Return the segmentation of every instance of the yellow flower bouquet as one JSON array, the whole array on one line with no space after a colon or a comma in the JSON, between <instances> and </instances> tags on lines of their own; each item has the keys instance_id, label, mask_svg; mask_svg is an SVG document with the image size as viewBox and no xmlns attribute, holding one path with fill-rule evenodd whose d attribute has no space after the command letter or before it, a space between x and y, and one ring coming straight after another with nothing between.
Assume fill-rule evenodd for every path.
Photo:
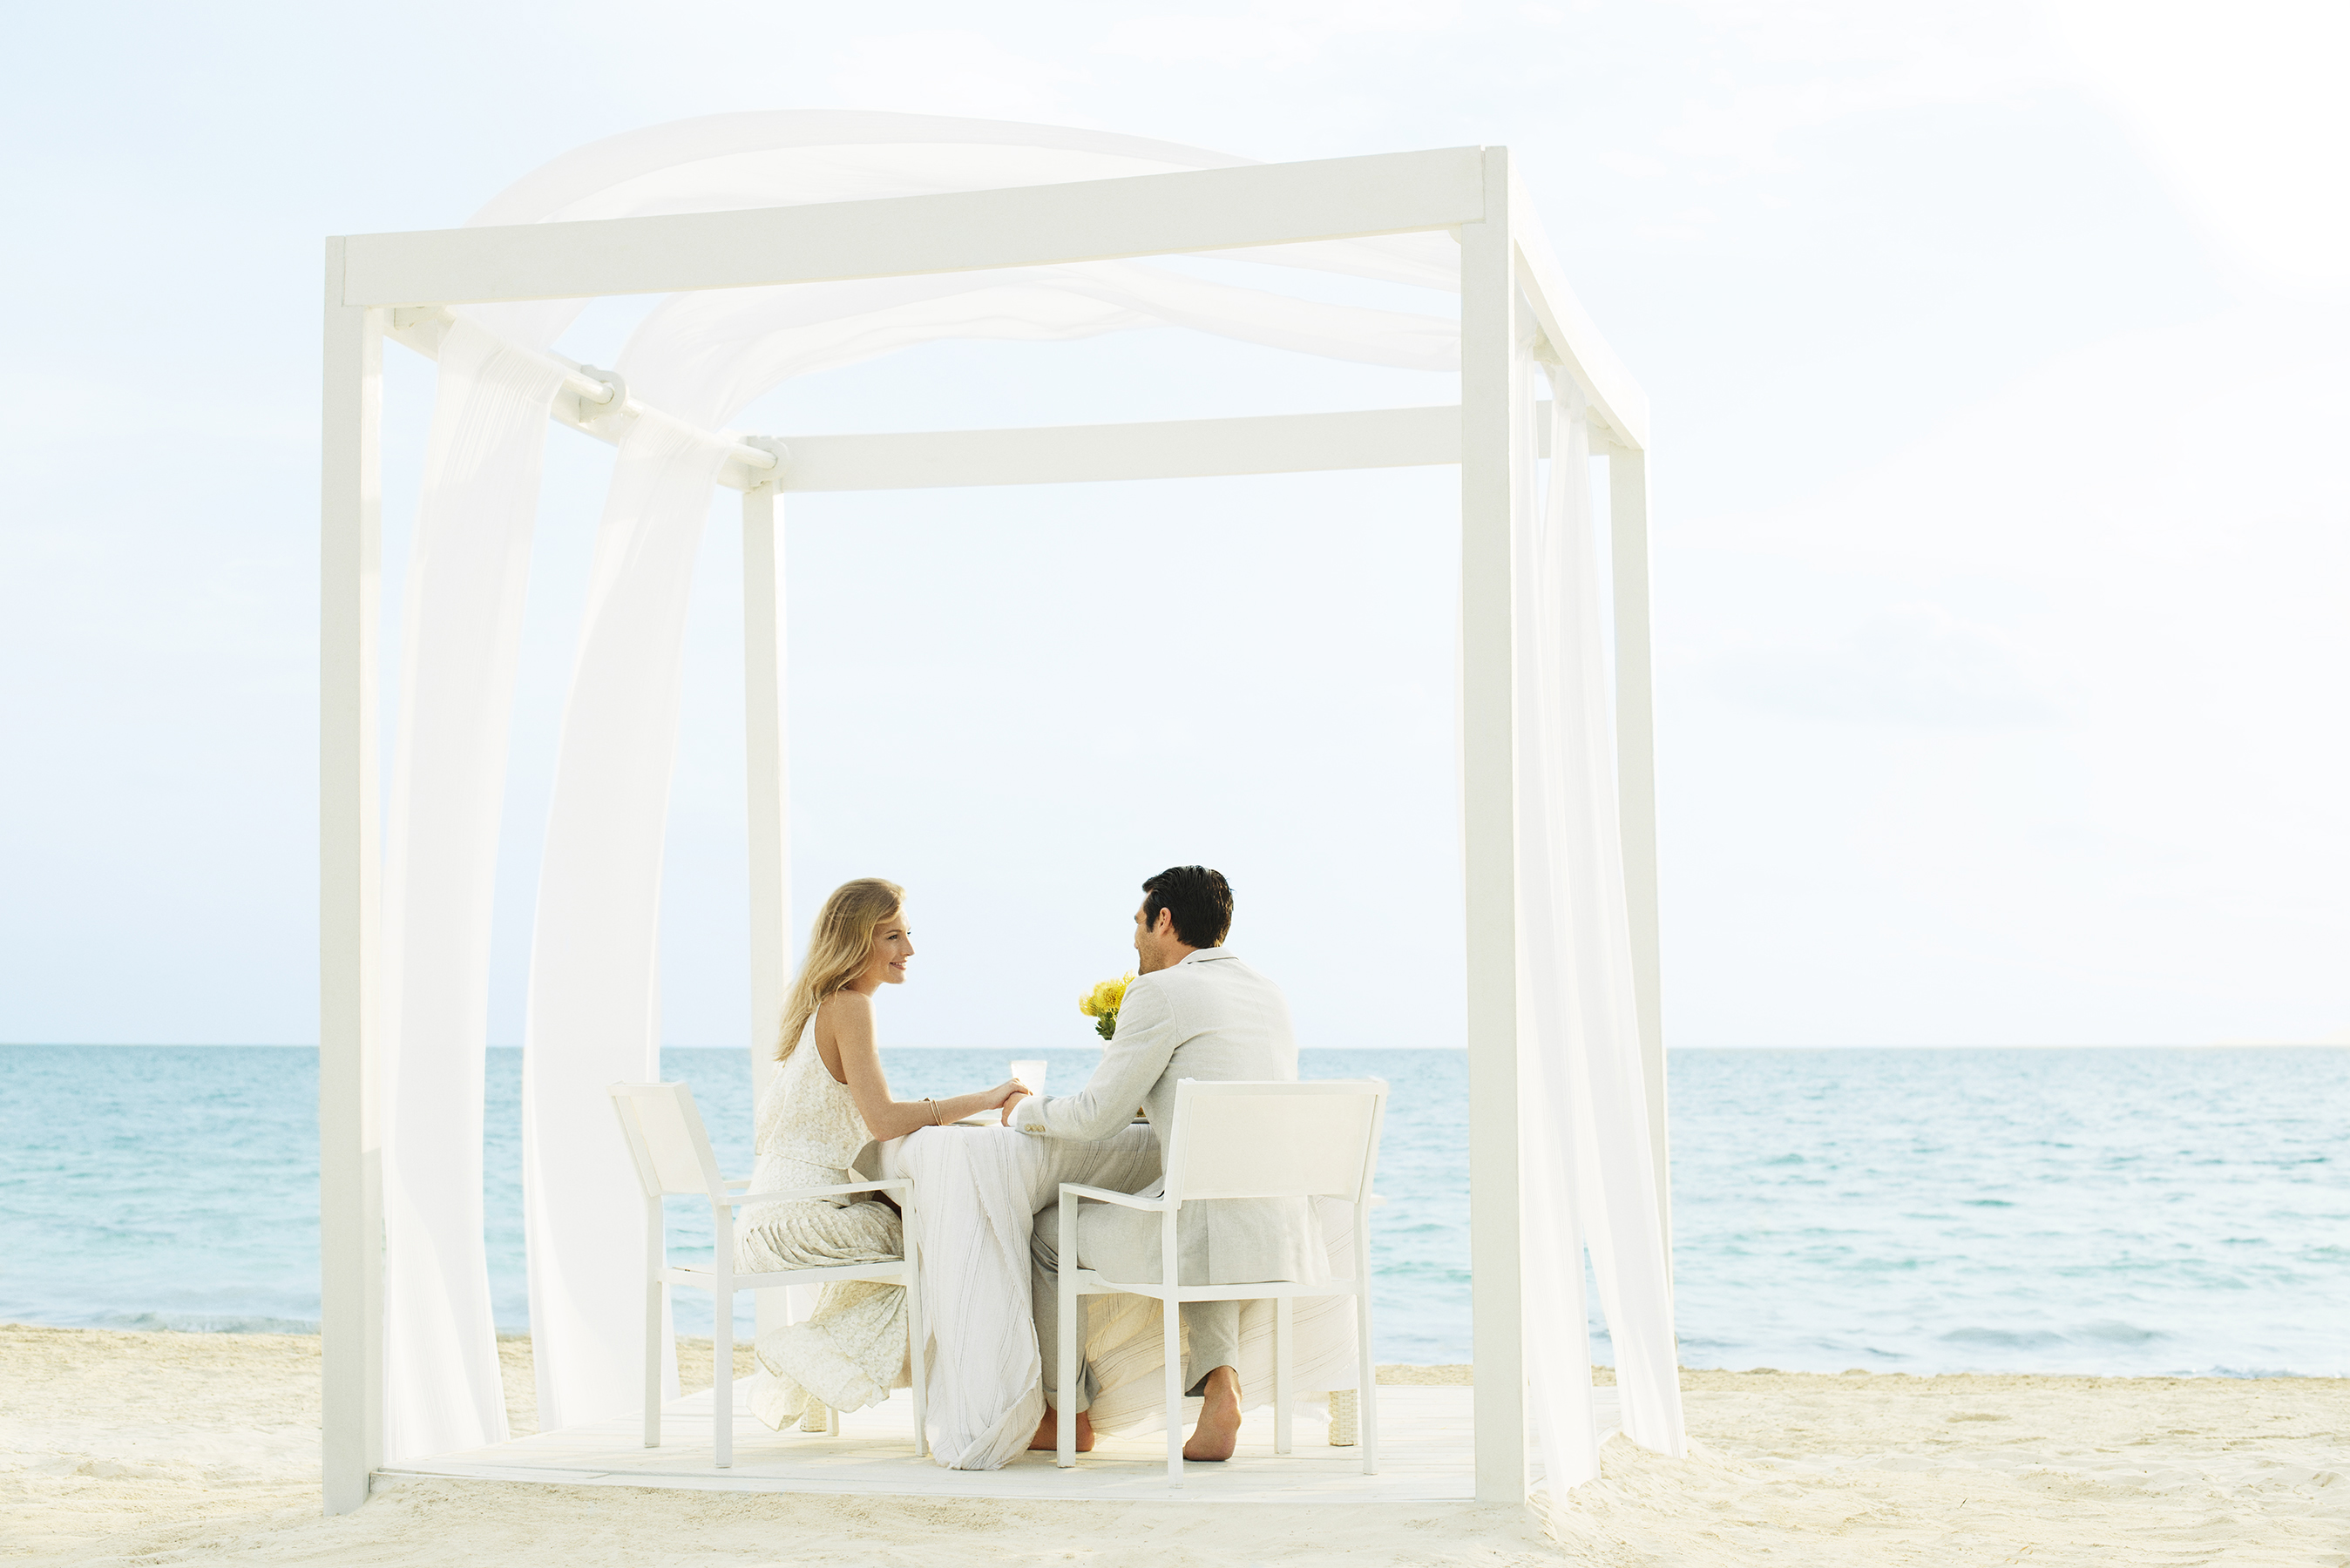
<instances>
[{"instance_id":1,"label":"yellow flower bouquet","mask_svg":"<svg viewBox=\"0 0 2350 1568\"><path fill-rule=\"evenodd\" d=\"M1115 1033L1118 1014L1128 985L1135 977L1131 971L1114 979L1103 981L1080 996L1079 1008L1082 1014L1096 1019L1097 1032L1105 1042L1111 1039Z\"/></svg>"}]
</instances>

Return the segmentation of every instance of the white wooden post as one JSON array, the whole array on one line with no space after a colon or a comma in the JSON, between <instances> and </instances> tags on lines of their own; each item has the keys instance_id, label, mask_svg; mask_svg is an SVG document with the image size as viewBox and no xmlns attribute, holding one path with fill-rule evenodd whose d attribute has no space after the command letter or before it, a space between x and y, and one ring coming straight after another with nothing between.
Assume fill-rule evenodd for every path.
<instances>
[{"instance_id":1,"label":"white wooden post","mask_svg":"<svg viewBox=\"0 0 2350 1568\"><path fill-rule=\"evenodd\" d=\"M1663 1246L1669 1280L1672 1256L1666 1059L1661 1030L1659 901L1646 452L1617 444L1609 449L1619 820L1643 1068Z\"/></svg>"},{"instance_id":2,"label":"white wooden post","mask_svg":"<svg viewBox=\"0 0 2350 1568\"><path fill-rule=\"evenodd\" d=\"M1526 1495L1518 1116L1512 556L1513 514L1519 473L1513 401L1517 300L1506 149L1486 149L1483 221L1461 224L1461 763L1467 953L1467 1033L1474 1379L1475 1495L1480 1501L1517 1503Z\"/></svg>"},{"instance_id":3,"label":"white wooden post","mask_svg":"<svg viewBox=\"0 0 2350 1568\"><path fill-rule=\"evenodd\" d=\"M785 663L785 544L775 482L746 491L743 503L743 628L750 919L751 1054L754 1114L772 1075L791 955ZM789 1323L787 1300L781 1291L755 1291L755 1330L762 1334Z\"/></svg>"},{"instance_id":4,"label":"white wooden post","mask_svg":"<svg viewBox=\"0 0 2350 1568\"><path fill-rule=\"evenodd\" d=\"M328 240L326 257L321 561L319 1159L322 1362L322 1471L326 1511L334 1515L362 1506L381 1456L382 1272L381 1179L376 1042L380 852L378 758L381 352L385 311L343 305L344 241Z\"/></svg>"}]
</instances>

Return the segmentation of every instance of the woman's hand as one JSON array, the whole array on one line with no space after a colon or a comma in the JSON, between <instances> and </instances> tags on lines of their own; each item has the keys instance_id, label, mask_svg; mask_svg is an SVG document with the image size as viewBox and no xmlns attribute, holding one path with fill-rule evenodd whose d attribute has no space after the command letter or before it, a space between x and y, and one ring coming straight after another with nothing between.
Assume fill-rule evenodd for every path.
<instances>
[{"instance_id":1,"label":"woman's hand","mask_svg":"<svg viewBox=\"0 0 2350 1568\"><path fill-rule=\"evenodd\" d=\"M1032 1092L1016 1079L1012 1079L986 1093L990 1097L987 1108L1001 1108L1001 1124L1008 1127L1014 1111L1021 1100L1032 1096Z\"/></svg>"}]
</instances>

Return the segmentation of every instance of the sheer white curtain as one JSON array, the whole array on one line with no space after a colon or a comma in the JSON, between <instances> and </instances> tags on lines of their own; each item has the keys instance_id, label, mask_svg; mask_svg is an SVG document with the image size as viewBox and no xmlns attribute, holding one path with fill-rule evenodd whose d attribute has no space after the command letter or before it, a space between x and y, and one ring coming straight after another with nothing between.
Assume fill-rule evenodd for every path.
<instances>
[{"instance_id":1,"label":"sheer white curtain","mask_svg":"<svg viewBox=\"0 0 2350 1568\"><path fill-rule=\"evenodd\" d=\"M1447 317L1307 300L1124 262L1006 269L983 273L702 292L670 296L639 325L617 364L636 393L684 417L721 424L779 382L944 338L1065 340L1124 330L1179 327L1295 351L1405 369L1443 371L1459 368L1458 324Z\"/></svg>"},{"instance_id":2,"label":"sheer white curtain","mask_svg":"<svg viewBox=\"0 0 2350 1568\"><path fill-rule=\"evenodd\" d=\"M1624 1432L1637 1443L1678 1457L1684 1449L1669 1292L1644 1090L1614 773L1613 712L1604 647L1600 557L1591 500L1589 425L1572 379L1556 375L1554 389L1548 483L1540 505L1523 505L1517 520L1516 567L1522 1113L1529 1392L1547 1481L1566 1488L1596 1476L1582 1257L1587 1247L1616 1355Z\"/></svg>"},{"instance_id":3,"label":"sheer white curtain","mask_svg":"<svg viewBox=\"0 0 2350 1568\"><path fill-rule=\"evenodd\" d=\"M639 1398L644 1204L605 1090L609 1084L659 1079L658 920L664 826L680 710L680 672L692 567L727 446L701 431L648 413L624 436L597 541L582 634L564 720L537 897L525 1051L524 1167L531 1314L540 1425L549 1430L624 1411Z\"/></svg>"},{"instance_id":4,"label":"sheer white curtain","mask_svg":"<svg viewBox=\"0 0 2350 1568\"><path fill-rule=\"evenodd\" d=\"M509 720L532 534L557 369L461 321L445 337L406 587L397 729L388 815L383 929L383 1183L385 1226L385 1455L393 1459L474 1448L508 1436L484 1252L482 1203L483 1096L491 910Z\"/></svg>"},{"instance_id":5,"label":"sheer white curtain","mask_svg":"<svg viewBox=\"0 0 2350 1568\"><path fill-rule=\"evenodd\" d=\"M468 219L470 226L557 222L849 201L1239 166L1257 161L1214 151L1101 131L944 117L848 111L785 110L710 116L649 127L572 150L509 186ZM1335 272L1458 292L1458 247L1441 234L1415 234L1253 248L1229 254L1232 259L1269 266ZM466 306L467 313L517 342L552 343L588 303L576 298ZM961 280L911 278L856 284L859 313L891 298L910 302L934 296L944 281L951 290L986 287L984 276ZM1221 286L1174 269L1128 262L1087 264L1072 270L1153 275L1167 303L1207 297ZM735 291L685 296L723 305ZM1268 292L1268 302L1299 303Z\"/></svg>"},{"instance_id":6,"label":"sheer white curtain","mask_svg":"<svg viewBox=\"0 0 2350 1568\"><path fill-rule=\"evenodd\" d=\"M960 118L866 111L775 110L706 116L646 127L571 150L513 183L467 220L471 225L494 225L823 202L1063 182L1253 164L1259 161L1209 149L1093 130ZM1338 272L1454 290L1459 286L1459 248L1443 234L1411 234L1250 248L1224 254L1253 262ZM576 312L577 302L546 302L550 314L567 305Z\"/></svg>"},{"instance_id":7,"label":"sheer white curtain","mask_svg":"<svg viewBox=\"0 0 2350 1568\"><path fill-rule=\"evenodd\" d=\"M1560 491L1574 470L1555 447L1548 494L1534 493L1537 452L1531 345L1521 344L1513 365L1515 458L1526 478L1513 509L1514 698L1516 723L1521 1158L1524 1337L1529 1405L1545 1480L1569 1487L1598 1473L1592 1405L1572 1067L1571 974L1587 956L1576 948L1565 886L1570 833L1562 783L1569 733L1560 711L1561 644L1566 610L1560 561L1563 513L1573 502ZM1568 421L1555 421L1555 441Z\"/></svg>"}]
</instances>

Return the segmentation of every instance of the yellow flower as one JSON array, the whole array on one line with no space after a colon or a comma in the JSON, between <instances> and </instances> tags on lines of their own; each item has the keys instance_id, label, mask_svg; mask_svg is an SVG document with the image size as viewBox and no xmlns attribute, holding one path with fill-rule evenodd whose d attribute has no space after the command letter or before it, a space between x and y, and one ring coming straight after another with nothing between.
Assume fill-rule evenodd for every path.
<instances>
[{"instance_id":1,"label":"yellow flower","mask_svg":"<svg viewBox=\"0 0 2350 1568\"><path fill-rule=\"evenodd\" d=\"M1080 1013L1097 1020L1097 1033L1106 1042L1115 1035L1118 1014L1128 984L1136 977L1129 972L1116 979L1101 981L1079 997Z\"/></svg>"},{"instance_id":2,"label":"yellow flower","mask_svg":"<svg viewBox=\"0 0 2350 1568\"><path fill-rule=\"evenodd\" d=\"M1082 1014L1094 1018L1114 1017L1120 1008L1127 987L1135 977L1130 971L1116 979L1100 981L1080 997L1079 1008Z\"/></svg>"}]
</instances>

